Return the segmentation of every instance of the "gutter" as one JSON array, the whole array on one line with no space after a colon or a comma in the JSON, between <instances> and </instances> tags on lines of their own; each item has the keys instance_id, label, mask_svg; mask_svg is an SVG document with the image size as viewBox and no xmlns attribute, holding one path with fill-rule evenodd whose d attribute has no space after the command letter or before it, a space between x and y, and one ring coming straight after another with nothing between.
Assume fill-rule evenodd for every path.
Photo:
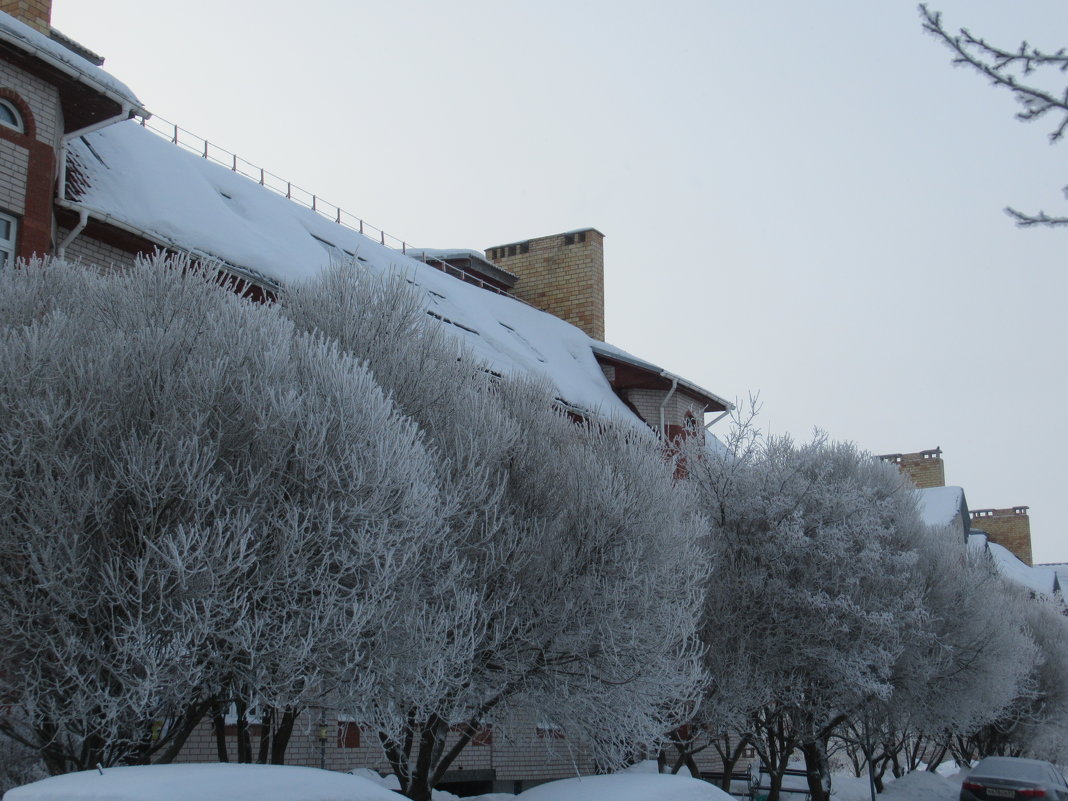
<instances>
[{"instance_id":1,"label":"gutter","mask_svg":"<svg viewBox=\"0 0 1068 801\"><path fill-rule=\"evenodd\" d=\"M90 86L125 109L131 109L137 114L146 118L151 116L147 110L140 106L140 102L134 97L126 97L105 84L93 78L91 74L66 61L58 58L48 51L35 44L31 40L21 37L7 29L0 28L0 41L4 41L22 50L30 52L36 58L79 82Z\"/></svg>"},{"instance_id":2,"label":"gutter","mask_svg":"<svg viewBox=\"0 0 1068 801\"><path fill-rule=\"evenodd\" d=\"M91 218L138 237L161 248L185 254L203 263L218 267L241 279L250 281L270 291L278 292L282 287L280 283L261 274L254 270L236 265L220 257L180 245L161 236L129 224L106 213L97 211L82 204L65 199L57 198L55 204L78 214L79 226L72 230L63 244L64 248L70 245L73 240L74 229L79 231L82 227L80 223L83 213L87 222Z\"/></svg>"},{"instance_id":3,"label":"gutter","mask_svg":"<svg viewBox=\"0 0 1068 801\"><path fill-rule=\"evenodd\" d=\"M56 203L79 213L79 223L56 249L57 256L63 258L67 248L85 228L88 222L88 209L77 204L67 205L73 203L67 200L68 145L74 139L132 117L135 112L130 102L124 102L118 115L97 122L93 124L62 135L57 152L58 167Z\"/></svg>"},{"instance_id":4,"label":"gutter","mask_svg":"<svg viewBox=\"0 0 1068 801\"><path fill-rule=\"evenodd\" d=\"M68 146L70 141L122 121L129 119L135 115L136 111L128 102L123 104L119 114L117 115L65 134L61 137L59 147L57 151L58 167L57 185L61 201L66 201L66 187Z\"/></svg>"}]
</instances>

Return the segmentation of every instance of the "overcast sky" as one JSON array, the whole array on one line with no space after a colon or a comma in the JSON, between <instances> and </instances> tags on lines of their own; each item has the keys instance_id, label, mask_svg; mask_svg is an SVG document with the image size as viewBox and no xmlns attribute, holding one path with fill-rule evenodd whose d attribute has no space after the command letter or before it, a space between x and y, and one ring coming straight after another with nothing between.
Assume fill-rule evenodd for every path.
<instances>
[{"instance_id":1,"label":"overcast sky","mask_svg":"<svg viewBox=\"0 0 1068 801\"><path fill-rule=\"evenodd\" d=\"M1067 428L1065 365L1068 230L1015 229L1003 207L1067 214L1068 145L1048 145L1049 123L1019 124L1011 96L950 63L950 53L923 32L912 0L762 0L615 0L512 2L505 0L285 0L54 0L53 25L107 58L105 67L132 88L150 110L284 177L403 239L427 247L485 247L592 225L606 234L607 340L731 399L760 392L763 427L807 439L815 426L879 454L943 447L948 484L962 485L972 508L1030 505L1035 561L1068 561L1060 504ZM931 0L949 22L1014 48L1022 38L1051 50L1068 44L1068 4L1061 0Z\"/></svg>"}]
</instances>

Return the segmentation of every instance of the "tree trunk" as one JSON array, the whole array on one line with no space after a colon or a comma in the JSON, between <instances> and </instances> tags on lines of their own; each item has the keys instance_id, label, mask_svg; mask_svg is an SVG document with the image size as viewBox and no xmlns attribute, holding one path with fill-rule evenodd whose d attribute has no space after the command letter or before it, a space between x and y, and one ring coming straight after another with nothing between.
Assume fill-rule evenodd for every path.
<instances>
[{"instance_id":1,"label":"tree trunk","mask_svg":"<svg viewBox=\"0 0 1068 801\"><path fill-rule=\"evenodd\" d=\"M286 750L299 712L292 708L286 708L272 739L271 754L271 764L284 764Z\"/></svg>"},{"instance_id":2,"label":"tree trunk","mask_svg":"<svg viewBox=\"0 0 1068 801\"><path fill-rule=\"evenodd\" d=\"M237 714L236 728L237 750L237 762L244 764L252 763L251 742L247 717L247 707L241 700L235 702Z\"/></svg>"},{"instance_id":3,"label":"tree trunk","mask_svg":"<svg viewBox=\"0 0 1068 801\"><path fill-rule=\"evenodd\" d=\"M203 718L209 707L211 702L200 702L189 707L186 711L174 734L170 736L169 741L165 748L156 760L156 764L168 764L172 762L186 742L193 731Z\"/></svg>"},{"instance_id":4,"label":"tree trunk","mask_svg":"<svg viewBox=\"0 0 1068 801\"><path fill-rule=\"evenodd\" d=\"M274 736L273 728L274 708L269 706L264 712L261 722L261 735L259 745L257 761L258 764L267 764L267 762Z\"/></svg>"},{"instance_id":5,"label":"tree trunk","mask_svg":"<svg viewBox=\"0 0 1068 801\"><path fill-rule=\"evenodd\" d=\"M813 740L801 744L801 750L805 759L810 801L829 801L830 795L830 777L825 748L821 740Z\"/></svg>"},{"instance_id":6,"label":"tree trunk","mask_svg":"<svg viewBox=\"0 0 1068 801\"><path fill-rule=\"evenodd\" d=\"M58 742L58 727L48 723L39 725L37 732L38 741L46 744L40 749L41 757L50 775L57 775L69 772L66 756Z\"/></svg>"},{"instance_id":7,"label":"tree trunk","mask_svg":"<svg viewBox=\"0 0 1068 801\"><path fill-rule=\"evenodd\" d=\"M226 740L225 717L221 702L215 702L212 715L218 761L221 762L229 762L228 747Z\"/></svg>"}]
</instances>

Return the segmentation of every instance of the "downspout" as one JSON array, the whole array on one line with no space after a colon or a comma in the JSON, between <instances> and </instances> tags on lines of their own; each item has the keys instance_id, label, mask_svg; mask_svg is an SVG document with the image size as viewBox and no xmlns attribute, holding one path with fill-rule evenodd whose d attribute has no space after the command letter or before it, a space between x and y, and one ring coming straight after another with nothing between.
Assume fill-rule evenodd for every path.
<instances>
[{"instance_id":1,"label":"downspout","mask_svg":"<svg viewBox=\"0 0 1068 801\"><path fill-rule=\"evenodd\" d=\"M65 257L66 249L78 236L85 228L89 219L89 211L84 207L78 207L79 219L77 224L68 234L62 243L57 247L56 254L57 258L62 259Z\"/></svg>"},{"instance_id":2,"label":"downspout","mask_svg":"<svg viewBox=\"0 0 1068 801\"><path fill-rule=\"evenodd\" d=\"M124 120L129 119L134 115L134 110L131 104L123 103L119 114L61 136L58 154L57 200L59 205L79 211L79 222L68 234L64 240L57 248L56 255L61 258L65 255L66 249L86 227L88 220L88 211L83 207L67 199L67 159L69 141Z\"/></svg>"},{"instance_id":3,"label":"downspout","mask_svg":"<svg viewBox=\"0 0 1068 801\"><path fill-rule=\"evenodd\" d=\"M664 400L660 405L659 410L659 417L661 436L665 441L667 438L667 434L665 420L665 407L675 392L677 388L678 381L677 377L672 377L672 385L670 390ZM666 378L667 376L661 373L662 377Z\"/></svg>"}]
</instances>

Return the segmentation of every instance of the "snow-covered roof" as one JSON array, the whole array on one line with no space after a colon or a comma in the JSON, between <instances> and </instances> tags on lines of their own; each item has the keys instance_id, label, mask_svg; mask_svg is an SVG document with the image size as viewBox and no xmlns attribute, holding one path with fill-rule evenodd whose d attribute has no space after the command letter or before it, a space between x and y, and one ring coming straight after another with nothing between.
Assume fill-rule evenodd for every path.
<instances>
[{"instance_id":1,"label":"snow-covered roof","mask_svg":"<svg viewBox=\"0 0 1068 801\"><path fill-rule=\"evenodd\" d=\"M988 541L987 546L989 552L1002 576L1006 579L1038 593L1052 595L1056 586L1056 575L1053 569L1047 566L1029 566L1023 562L1002 545Z\"/></svg>"},{"instance_id":2,"label":"snow-covered roof","mask_svg":"<svg viewBox=\"0 0 1068 801\"><path fill-rule=\"evenodd\" d=\"M925 523L930 526L946 526L962 515L964 507L964 490L960 487L948 486L944 487L923 488L918 490L919 503L921 516Z\"/></svg>"},{"instance_id":3,"label":"snow-covered roof","mask_svg":"<svg viewBox=\"0 0 1068 801\"><path fill-rule=\"evenodd\" d=\"M1068 585L1068 563L1045 563L1047 564L1036 565L1036 567L1048 568L1052 570L1057 579L1058 587L1063 593Z\"/></svg>"},{"instance_id":4,"label":"snow-covered roof","mask_svg":"<svg viewBox=\"0 0 1068 801\"><path fill-rule=\"evenodd\" d=\"M244 798L259 801L396 801L396 794L369 780L347 774L303 767L268 765L242 765L226 763L199 764L198 763L107 768L55 776L6 791L2 801L167 801L231 801Z\"/></svg>"},{"instance_id":5,"label":"snow-covered roof","mask_svg":"<svg viewBox=\"0 0 1068 801\"><path fill-rule=\"evenodd\" d=\"M78 81L109 97L123 106L129 106L140 115L149 115L130 88L110 74L57 41L43 34L6 13L0 11L0 39L34 56Z\"/></svg>"},{"instance_id":6,"label":"snow-covered roof","mask_svg":"<svg viewBox=\"0 0 1068 801\"><path fill-rule=\"evenodd\" d=\"M508 279L507 283L514 284L518 279L517 275L501 267L488 259L484 252L471 249L450 249L414 247L409 245L406 252L419 260L438 259L445 261L454 260L469 260L476 263L479 267L491 273L496 273Z\"/></svg>"},{"instance_id":7,"label":"snow-covered roof","mask_svg":"<svg viewBox=\"0 0 1068 801\"><path fill-rule=\"evenodd\" d=\"M459 280L294 203L235 172L183 150L130 120L104 128L71 143L71 176L75 206L88 210L93 219L108 222L170 247L227 263L266 284L284 285L310 280L334 262L350 262L381 275L399 275L424 291L427 311L498 373L548 379L564 402L594 415L633 420L633 414L615 394L595 359L594 348L606 347L571 324L510 297L495 294ZM612 350L633 361L641 361L619 349Z\"/></svg>"}]
</instances>

